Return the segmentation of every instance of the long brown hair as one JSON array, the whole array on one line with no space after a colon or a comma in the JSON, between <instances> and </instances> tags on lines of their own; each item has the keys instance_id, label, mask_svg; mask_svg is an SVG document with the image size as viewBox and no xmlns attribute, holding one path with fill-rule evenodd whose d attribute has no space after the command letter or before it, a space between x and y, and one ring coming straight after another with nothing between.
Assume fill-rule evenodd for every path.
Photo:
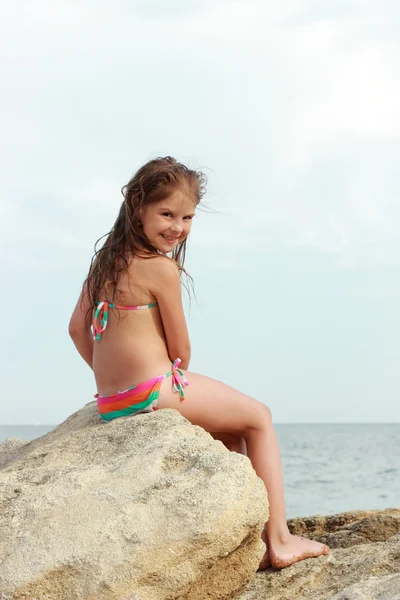
<instances>
[{"instance_id":1,"label":"long brown hair","mask_svg":"<svg viewBox=\"0 0 400 600\"><path fill-rule=\"evenodd\" d=\"M142 166L121 190L124 199L113 227L109 233L97 240L88 275L84 283L88 294L90 305L86 318L88 329L92 312L100 298L100 294L104 287L111 291L110 302L115 299L118 284L121 274L129 265L129 256L139 256L143 258L151 258L159 254L158 250L152 245L144 233L140 221L140 212L143 207L151 203L155 203L170 196L175 190L184 187L190 195L196 207L205 193L206 177L201 171L191 170L168 155L151 160ZM171 252L171 257L177 265L181 273L186 273L184 266L186 251L186 239ZM97 250L97 245L105 236L106 239L102 247Z\"/></svg>"}]
</instances>

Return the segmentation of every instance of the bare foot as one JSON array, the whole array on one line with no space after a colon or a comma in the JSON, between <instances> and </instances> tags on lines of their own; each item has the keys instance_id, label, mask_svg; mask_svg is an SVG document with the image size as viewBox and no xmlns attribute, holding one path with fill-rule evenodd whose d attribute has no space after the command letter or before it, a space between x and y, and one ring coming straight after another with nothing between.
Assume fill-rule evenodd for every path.
<instances>
[{"instance_id":1,"label":"bare foot","mask_svg":"<svg viewBox=\"0 0 400 600\"><path fill-rule=\"evenodd\" d=\"M324 544L304 538L290 535L283 542L273 543L269 542L269 557L272 568L281 569L302 560L313 557L317 557L321 555L325 555L329 553L329 547Z\"/></svg>"},{"instance_id":2,"label":"bare foot","mask_svg":"<svg viewBox=\"0 0 400 600\"><path fill-rule=\"evenodd\" d=\"M271 562L269 556L269 550L267 549L261 561L257 570L258 571L264 570L271 566Z\"/></svg>"},{"instance_id":3,"label":"bare foot","mask_svg":"<svg viewBox=\"0 0 400 600\"><path fill-rule=\"evenodd\" d=\"M259 566L258 571L267 569L267 568L271 566L271 562L269 556L269 551L267 535L265 528L264 529L261 536L262 539L266 545L266 551L264 554L263 558L262 558Z\"/></svg>"}]
</instances>

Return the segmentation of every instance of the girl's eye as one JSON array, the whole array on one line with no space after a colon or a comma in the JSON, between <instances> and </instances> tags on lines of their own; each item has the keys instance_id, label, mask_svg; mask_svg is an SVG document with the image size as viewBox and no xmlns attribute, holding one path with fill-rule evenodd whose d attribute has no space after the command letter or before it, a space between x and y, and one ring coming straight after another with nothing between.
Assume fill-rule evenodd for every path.
<instances>
[{"instance_id":1,"label":"girl's eye","mask_svg":"<svg viewBox=\"0 0 400 600\"><path fill-rule=\"evenodd\" d=\"M162 216L169 216L167 217L172 216L172 214L168 212L166 212L162 214L164 215Z\"/></svg>"},{"instance_id":2,"label":"girl's eye","mask_svg":"<svg viewBox=\"0 0 400 600\"><path fill-rule=\"evenodd\" d=\"M192 220L192 216L188 216L184 217L184 219L191 220Z\"/></svg>"}]
</instances>

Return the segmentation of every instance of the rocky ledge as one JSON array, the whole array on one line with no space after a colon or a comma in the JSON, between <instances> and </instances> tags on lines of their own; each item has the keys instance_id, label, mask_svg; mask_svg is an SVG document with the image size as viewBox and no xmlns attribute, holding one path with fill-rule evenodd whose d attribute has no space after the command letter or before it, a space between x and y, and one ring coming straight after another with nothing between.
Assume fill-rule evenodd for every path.
<instances>
[{"instance_id":1,"label":"rocky ledge","mask_svg":"<svg viewBox=\"0 0 400 600\"><path fill-rule=\"evenodd\" d=\"M240 600L383 600L400 600L400 509L388 509L383 511L360 511L348 512L327 517L296 518L288 521L292 533L305 536L328 544L331 549L330 555L303 561L281 571L268 570L257 573L243 594L239 596Z\"/></svg>"}]
</instances>

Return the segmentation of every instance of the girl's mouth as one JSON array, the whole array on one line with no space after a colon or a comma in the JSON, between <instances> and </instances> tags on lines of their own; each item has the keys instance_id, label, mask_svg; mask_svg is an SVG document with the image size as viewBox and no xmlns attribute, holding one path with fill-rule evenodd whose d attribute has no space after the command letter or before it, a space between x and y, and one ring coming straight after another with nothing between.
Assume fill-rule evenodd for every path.
<instances>
[{"instance_id":1,"label":"girl's mouth","mask_svg":"<svg viewBox=\"0 0 400 600\"><path fill-rule=\"evenodd\" d=\"M162 236L166 241L168 243L172 245L173 244L177 241L178 241L179 237L170 237L163 234L161 234Z\"/></svg>"}]
</instances>

